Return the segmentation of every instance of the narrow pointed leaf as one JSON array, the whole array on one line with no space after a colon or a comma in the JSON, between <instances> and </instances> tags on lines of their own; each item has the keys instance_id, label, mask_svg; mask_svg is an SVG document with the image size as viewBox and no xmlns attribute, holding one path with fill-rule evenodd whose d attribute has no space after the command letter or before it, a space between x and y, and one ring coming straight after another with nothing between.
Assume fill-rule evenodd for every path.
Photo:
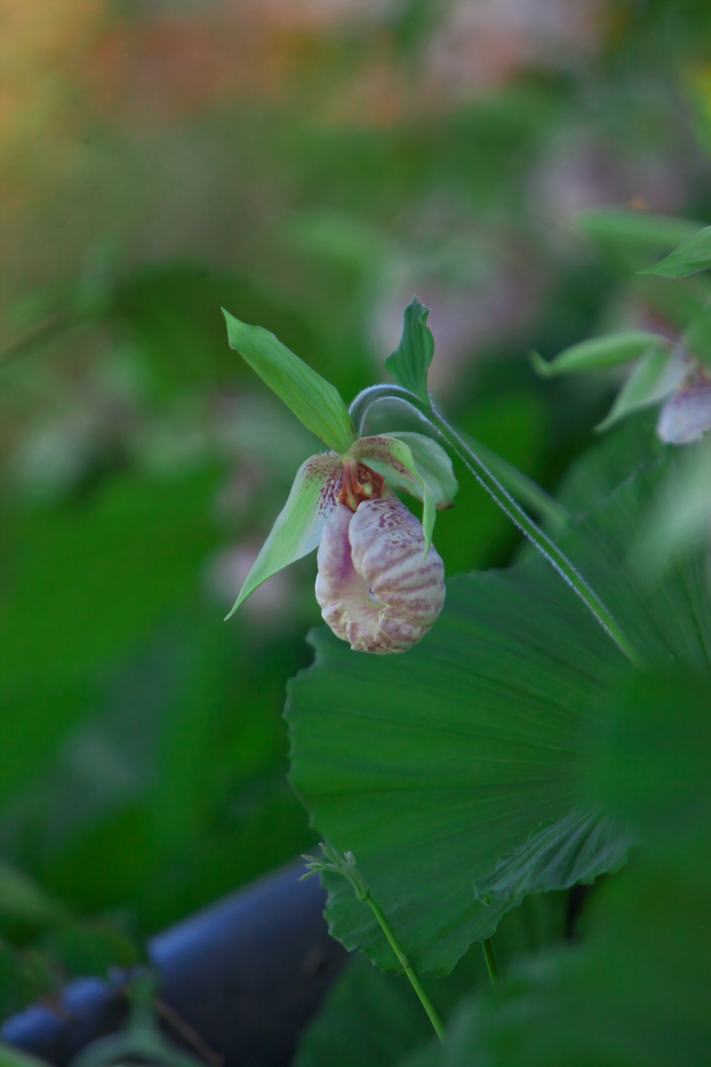
<instances>
[{"instance_id":1,"label":"narrow pointed leaf","mask_svg":"<svg viewBox=\"0 0 711 1067\"><path fill-rule=\"evenodd\" d=\"M429 310L414 297L405 310L402 336L398 348L385 361L385 365L397 382L427 403L429 399L427 383L428 370L434 354L434 341L433 336L427 324Z\"/></svg>"},{"instance_id":2,"label":"narrow pointed leaf","mask_svg":"<svg viewBox=\"0 0 711 1067\"><path fill-rule=\"evenodd\" d=\"M341 454L345 453L356 437L347 408L337 389L280 342L274 334L260 327L243 323L223 309L227 327L230 347L241 354L244 359L308 429L331 449Z\"/></svg>"},{"instance_id":3,"label":"narrow pointed leaf","mask_svg":"<svg viewBox=\"0 0 711 1067\"><path fill-rule=\"evenodd\" d=\"M621 419L635 411L642 409L656 403L667 396L680 384L686 372L686 367L682 359L676 359L670 356L668 349L657 345L650 348L637 362L619 393L608 415L596 428L599 433L608 430Z\"/></svg>"},{"instance_id":4,"label":"narrow pointed leaf","mask_svg":"<svg viewBox=\"0 0 711 1067\"><path fill-rule=\"evenodd\" d=\"M672 252L658 263L640 272L645 275L653 275L670 278L677 278L689 276L711 267L711 225L700 230L683 242Z\"/></svg>"},{"instance_id":5,"label":"narrow pointed leaf","mask_svg":"<svg viewBox=\"0 0 711 1067\"><path fill-rule=\"evenodd\" d=\"M336 456L320 455L307 459L298 470L288 498L243 584L236 601L227 617L229 619L241 605L262 583L282 569L306 555L317 547L325 519L335 503L336 491L342 467L340 460Z\"/></svg>"},{"instance_id":6,"label":"narrow pointed leaf","mask_svg":"<svg viewBox=\"0 0 711 1067\"><path fill-rule=\"evenodd\" d=\"M584 212L578 221L581 229L591 237L607 244L613 245L623 251L648 250L661 252L685 241L695 233L699 225L688 220L636 210L605 208Z\"/></svg>"},{"instance_id":7,"label":"narrow pointed leaf","mask_svg":"<svg viewBox=\"0 0 711 1067\"><path fill-rule=\"evenodd\" d=\"M627 331L584 341L566 349L548 363L536 352L532 352L530 357L533 368L539 376L547 378L570 373L585 373L590 371L614 366L634 360L649 350L650 346L668 345L667 341L658 335L644 331Z\"/></svg>"}]
</instances>

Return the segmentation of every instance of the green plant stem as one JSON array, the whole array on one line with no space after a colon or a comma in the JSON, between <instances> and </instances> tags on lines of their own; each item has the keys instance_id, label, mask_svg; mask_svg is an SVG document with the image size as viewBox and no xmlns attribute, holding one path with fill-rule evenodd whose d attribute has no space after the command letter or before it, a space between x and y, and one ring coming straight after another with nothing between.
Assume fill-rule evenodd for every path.
<instances>
[{"instance_id":1,"label":"green plant stem","mask_svg":"<svg viewBox=\"0 0 711 1067\"><path fill-rule=\"evenodd\" d=\"M498 972L491 939L486 939L481 942L484 957L490 982L493 989L497 989Z\"/></svg>"},{"instance_id":2,"label":"green plant stem","mask_svg":"<svg viewBox=\"0 0 711 1067\"><path fill-rule=\"evenodd\" d=\"M437 1011L429 998L412 966L399 943L382 910L368 891L363 898L371 910L401 966L430 1021L433 1028L440 1042L444 1043L444 1027Z\"/></svg>"},{"instance_id":3,"label":"green plant stem","mask_svg":"<svg viewBox=\"0 0 711 1067\"><path fill-rule=\"evenodd\" d=\"M432 403L428 405L421 399L400 386L381 385L364 390L352 403L351 414L357 427L369 403L388 396L406 400L426 423L433 429L442 442L458 456L467 469L520 531L526 536L578 597L628 660L635 666L641 666L641 658L608 608L560 548L530 517L503 486L475 450Z\"/></svg>"},{"instance_id":4,"label":"green plant stem","mask_svg":"<svg viewBox=\"0 0 711 1067\"><path fill-rule=\"evenodd\" d=\"M641 667L640 657L605 604L555 542L535 523L502 486L481 459L463 438L433 406L430 410L429 418L441 437L460 458L469 471L513 522L533 544L577 595L630 662Z\"/></svg>"}]
</instances>

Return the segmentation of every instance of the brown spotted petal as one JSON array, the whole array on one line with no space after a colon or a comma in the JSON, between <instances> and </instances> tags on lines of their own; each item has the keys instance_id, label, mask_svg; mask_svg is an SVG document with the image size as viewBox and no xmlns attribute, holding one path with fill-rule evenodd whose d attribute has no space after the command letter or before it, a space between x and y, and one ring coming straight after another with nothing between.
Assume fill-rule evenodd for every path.
<instances>
[{"instance_id":1,"label":"brown spotted petal","mask_svg":"<svg viewBox=\"0 0 711 1067\"><path fill-rule=\"evenodd\" d=\"M287 500L244 581L236 601L227 617L231 616L240 606L261 584L287 566L314 550L320 542L321 534L328 516L337 505L343 473L342 459L332 453L315 455L304 462L298 470Z\"/></svg>"},{"instance_id":2,"label":"brown spotted petal","mask_svg":"<svg viewBox=\"0 0 711 1067\"><path fill-rule=\"evenodd\" d=\"M326 521L319 548L316 594L325 621L338 637L348 642L354 650L381 654L403 652L414 646L429 630L441 611L445 596L443 563L435 549L430 547L426 553L423 529L420 523L395 496L360 503L355 513L340 504Z\"/></svg>"}]
</instances>

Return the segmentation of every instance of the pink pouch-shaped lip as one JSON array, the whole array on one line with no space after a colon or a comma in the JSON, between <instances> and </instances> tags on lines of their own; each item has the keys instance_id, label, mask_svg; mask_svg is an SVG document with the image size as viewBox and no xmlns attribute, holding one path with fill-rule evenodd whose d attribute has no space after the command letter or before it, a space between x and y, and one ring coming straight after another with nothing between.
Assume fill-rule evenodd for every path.
<instances>
[{"instance_id":1,"label":"pink pouch-shaped lip","mask_svg":"<svg viewBox=\"0 0 711 1067\"><path fill-rule=\"evenodd\" d=\"M658 434L662 441L672 444L687 444L696 441L711 429L711 381L703 381L690 384L674 392L666 401L661 410L657 427Z\"/></svg>"},{"instance_id":2,"label":"pink pouch-shaped lip","mask_svg":"<svg viewBox=\"0 0 711 1067\"><path fill-rule=\"evenodd\" d=\"M348 642L353 650L382 654L408 651L427 633L441 612L445 598L444 569L441 558L432 546L426 553L422 525L395 496L389 495L378 499L360 502L355 513L341 504L331 513L324 528L318 552L318 572L315 592L325 621L338 637Z\"/></svg>"}]
</instances>

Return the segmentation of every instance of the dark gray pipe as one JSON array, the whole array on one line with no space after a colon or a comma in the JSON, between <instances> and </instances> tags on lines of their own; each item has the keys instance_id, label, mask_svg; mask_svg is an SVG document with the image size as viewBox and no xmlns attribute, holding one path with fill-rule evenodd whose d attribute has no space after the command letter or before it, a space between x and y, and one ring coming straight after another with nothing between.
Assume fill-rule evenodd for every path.
<instances>
[{"instance_id":1,"label":"dark gray pipe","mask_svg":"<svg viewBox=\"0 0 711 1067\"><path fill-rule=\"evenodd\" d=\"M200 1043L221 1059L225 1067L286 1067L292 1061L299 1036L346 961L346 951L329 937L322 915L325 897L316 879L299 882L304 867L298 864L265 878L152 939L148 951L159 977L159 996L167 1010L166 1033L194 1053ZM61 1067L91 1041L123 1025L128 1007L120 986L88 978L69 985L57 1010L35 1006L8 1020L0 1031L2 1040Z\"/></svg>"}]
</instances>

